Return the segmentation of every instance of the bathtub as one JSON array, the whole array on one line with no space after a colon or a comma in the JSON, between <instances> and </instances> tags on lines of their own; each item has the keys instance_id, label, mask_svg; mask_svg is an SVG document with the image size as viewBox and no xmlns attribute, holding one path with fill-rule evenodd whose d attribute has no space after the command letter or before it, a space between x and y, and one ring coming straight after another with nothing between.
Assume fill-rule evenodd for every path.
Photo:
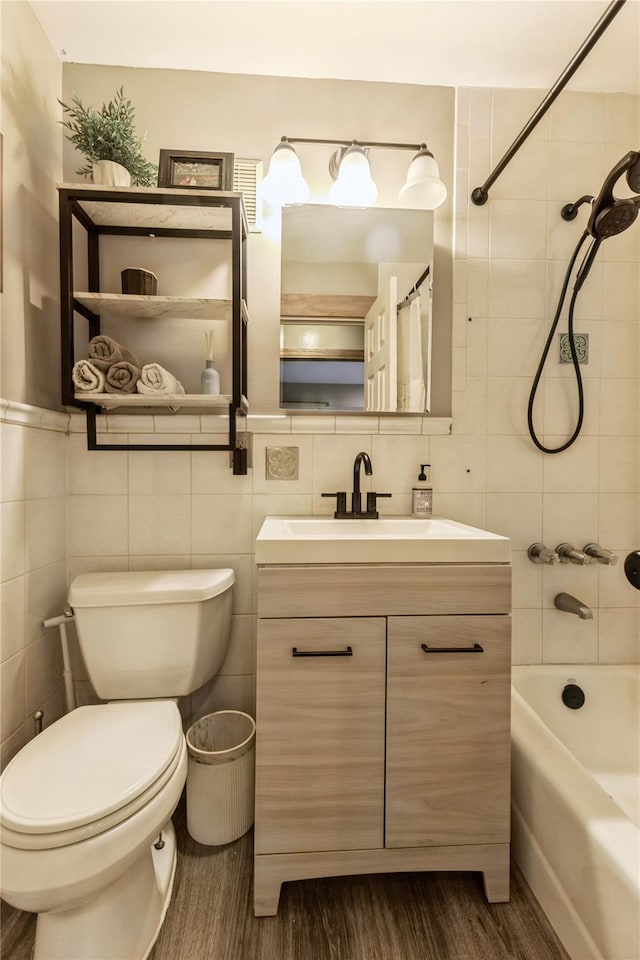
<instances>
[{"instance_id":1,"label":"bathtub","mask_svg":"<svg viewBox=\"0 0 640 960\"><path fill-rule=\"evenodd\" d=\"M516 861L542 907L573 960L640 960L640 847L638 773L640 746L640 667L636 665L547 665L514 667L512 671L512 850ZM567 683L575 683L585 692L585 703L580 709L570 709L562 702L562 692Z\"/></svg>"}]
</instances>

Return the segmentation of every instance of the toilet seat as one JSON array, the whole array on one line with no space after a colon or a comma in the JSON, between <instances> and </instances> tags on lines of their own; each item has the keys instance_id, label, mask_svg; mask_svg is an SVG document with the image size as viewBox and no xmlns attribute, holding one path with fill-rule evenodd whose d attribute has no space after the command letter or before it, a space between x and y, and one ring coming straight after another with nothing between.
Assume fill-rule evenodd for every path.
<instances>
[{"instance_id":1,"label":"toilet seat","mask_svg":"<svg viewBox=\"0 0 640 960\"><path fill-rule=\"evenodd\" d=\"M11 761L0 779L0 818L3 844L23 849L45 849L67 845L104 832L129 817L152 799L172 776L184 751L184 738L179 710L173 701L142 701L80 707L63 717L33 740Z\"/></svg>"}]
</instances>

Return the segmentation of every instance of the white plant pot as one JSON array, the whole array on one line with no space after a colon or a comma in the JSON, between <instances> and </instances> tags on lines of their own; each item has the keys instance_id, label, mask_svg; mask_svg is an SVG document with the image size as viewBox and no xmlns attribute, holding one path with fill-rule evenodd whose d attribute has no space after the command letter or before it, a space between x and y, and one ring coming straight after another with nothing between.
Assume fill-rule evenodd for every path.
<instances>
[{"instance_id":1,"label":"white plant pot","mask_svg":"<svg viewBox=\"0 0 640 960\"><path fill-rule=\"evenodd\" d=\"M131 175L127 169L120 164L113 161L105 160L93 162L92 173L92 179L94 184L109 186L131 186Z\"/></svg>"}]
</instances>

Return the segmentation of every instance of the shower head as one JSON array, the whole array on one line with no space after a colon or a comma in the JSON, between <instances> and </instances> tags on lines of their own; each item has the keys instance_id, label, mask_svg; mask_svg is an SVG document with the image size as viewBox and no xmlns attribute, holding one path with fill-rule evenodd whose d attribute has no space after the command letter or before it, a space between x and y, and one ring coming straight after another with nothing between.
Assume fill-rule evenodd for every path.
<instances>
[{"instance_id":1,"label":"shower head","mask_svg":"<svg viewBox=\"0 0 640 960\"><path fill-rule=\"evenodd\" d=\"M626 174L627 184L636 192L640 193L640 152L630 150L612 169L606 177L599 194L594 200L587 228L588 232L598 241L617 235L632 225L638 216L640 204L640 197L620 199L614 197L613 190L618 181Z\"/></svg>"},{"instance_id":2,"label":"shower head","mask_svg":"<svg viewBox=\"0 0 640 960\"><path fill-rule=\"evenodd\" d=\"M636 160L631 160L631 164L628 169L626 175L627 183L631 190L640 195L640 152L632 152L627 156L634 156Z\"/></svg>"},{"instance_id":3,"label":"shower head","mask_svg":"<svg viewBox=\"0 0 640 960\"><path fill-rule=\"evenodd\" d=\"M593 223L589 222L592 235L598 239L605 239L621 233L633 224L638 215L638 201L628 199L615 201L612 205L607 207L594 218L592 214Z\"/></svg>"}]
</instances>

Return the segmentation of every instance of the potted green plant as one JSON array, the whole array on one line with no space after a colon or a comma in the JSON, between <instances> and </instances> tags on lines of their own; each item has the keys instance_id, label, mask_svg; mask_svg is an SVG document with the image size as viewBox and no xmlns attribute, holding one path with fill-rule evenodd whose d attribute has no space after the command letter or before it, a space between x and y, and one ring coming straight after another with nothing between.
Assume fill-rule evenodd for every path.
<instances>
[{"instance_id":1,"label":"potted green plant","mask_svg":"<svg viewBox=\"0 0 640 960\"><path fill-rule=\"evenodd\" d=\"M124 98L123 88L119 89L112 100L98 111L91 107L86 107L77 96L71 97L71 106L59 101L67 117L60 122L69 132L64 135L88 161L77 171L78 175L89 177L96 183L126 186L132 183L139 186L155 186L157 179L157 167L145 158L142 151L143 140L135 135L134 110L130 100Z\"/></svg>"}]
</instances>

